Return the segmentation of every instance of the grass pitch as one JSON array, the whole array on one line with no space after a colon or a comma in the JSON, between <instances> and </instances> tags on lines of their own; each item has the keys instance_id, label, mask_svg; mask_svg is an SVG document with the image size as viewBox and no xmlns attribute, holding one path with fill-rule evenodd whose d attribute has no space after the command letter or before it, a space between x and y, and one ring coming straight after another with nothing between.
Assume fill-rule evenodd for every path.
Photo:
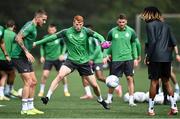
<instances>
[{"instance_id":1,"label":"grass pitch","mask_svg":"<svg viewBox=\"0 0 180 119\"><path fill-rule=\"evenodd\" d=\"M90 100L80 100L79 97L83 95L84 91L79 74L76 71L71 74L68 76L69 90L71 94L71 96L66 98L63 94L63 88L62 83L57 89L53 95L50 101L47 105L43 105L40 99L37 95L39 90L40 78L42 71L41 67L37 66L35 66L36 73L38 81L38 84L36 90L35 103L35 107L45 112L45 114L41 115L27 116L26 114L25 116L20 114L21 106L21 100L17 98L18 99L12 99L9 101L0 101L0 105L5 105L7 106L0 107L0 118L149 118L146 113L148 105L147 103L139 103L138 102L137 107L130 107L129 108L128 103L123 102L123 98L121 98L117 97L115 93L114 95L113 102L110 110L105 110L101 105L97 103L95 94L94 99ZM147 78L147 71L146 67L141 69L136 69L135 72L135 91L142 91L147 92L149 88L149 81ZM156 114L153 118L168 118L170 117L166 115L169 110L169 106L167 105L156 105L155 108ZM100 86L103 98L106 98L107 94L107 88L105 84L101 82L98 81L98 82ZM46 89L46 94L51 82L55 77L56 73L53 69L47 82ZM15 89L20 89L22 85L23 84L17 73L17 77L15 83ZM121 84L123 88L123 92L126 93L127 91L127 83L125 78L123 77L120 81ZM180 118L180 114L176 115L171 118ZM108 71L106 69L103 73L107 76L108 75ZM177 80L178 78L179 80L180 76L179 72L176 72L177 76ZM178 101L178 105L180 106L180 104Z\"/></svg>"}]
</instances>

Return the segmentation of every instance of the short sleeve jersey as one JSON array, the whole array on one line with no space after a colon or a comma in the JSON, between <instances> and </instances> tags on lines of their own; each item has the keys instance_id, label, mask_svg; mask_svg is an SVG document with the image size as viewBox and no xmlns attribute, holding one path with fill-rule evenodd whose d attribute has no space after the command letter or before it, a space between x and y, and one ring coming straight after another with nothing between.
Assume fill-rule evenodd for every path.
<instances>
[{"instance_id":1,"label":"short sleeve jersey","mask_svg":"<svg viewBox=\"0 0 180 119\"><path fill-rule=\"evenodd\" d=\"M29 52L31 51L33 46L33 42L36 40L37 32L36 25L31 21L28 22L24 25L20 31L20 32L23 36L23 42L25 46ZM14 47L13 46L12 57L14 58L25 57L25 55L23 51L20 46L16 43Z\"/></svg>"}]
</instances>

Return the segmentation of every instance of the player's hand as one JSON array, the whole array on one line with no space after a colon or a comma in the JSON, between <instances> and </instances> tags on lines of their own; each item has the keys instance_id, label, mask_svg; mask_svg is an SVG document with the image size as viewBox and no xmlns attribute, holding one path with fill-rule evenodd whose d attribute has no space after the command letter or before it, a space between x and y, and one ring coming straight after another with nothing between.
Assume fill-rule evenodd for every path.
<instances>
[{"instance_id":1,"label":"player's hand","mask_svg":"<svg viewBox=\"0 0 180 119\"><path fill-rule=\"evenodd\" d=\"M139 64L138 60L136 58L134 61L134 65L136 68Z\"/></svg>"},{"instance_id":2,"label":"player's hand","mask_svg":"<svg viewBox=\"0 0 180 119\"><path fill-rule=\"evenodd\" d=\"M144 64L148 65L150 62L149 63L149 58L147 57L145 57L144 62Z\"/></svg>"},{"instance_id":3,"label":"player's hand","mask_svg":"<svg viewBox=\"0 0 180 119\"><path fill-rule=\"evenodd\" d=\"M7 61L10 62L11 60L9 56L10 55L7 55L5 56Z\"/></svg>"},{"instance_id":4,"label":"player's hand","mask_svg":"<svg viewBox=\"0 0 180 119\"><path fill-rule=\"evenodd\" d=\"M137 58L139 64L140 61L141 63L141 56L138 56L138 60Z\"/></svg>"},{"instance_id":5,"label":"player's hand","mask_svg":"<svg viewBox=\"0 0 180 119\"><path fill-rule=\"evenodd\" d=\"M27 52L25 54L29 62L33 63L35 60L35 59L32 55L31 53Z\"/></svg>"},{"instance_id":6,"label":"player's hand","mask_svg":"<svg viewBox=\"0 0 180 119\"><path fill-rule=\"evenodd\" d=\"M104 58L103 59L103 64L107 64L109 60L110 61L111 61L109 56L108 56Z\"/></svg>"},{"instance_id":7,"label":"player's hand","mask_svg":"<svg viewBox=\"0 0 180 119\"><path fill-rule=\"evenodd\" d=\"M44 63L45 62L45 58L43 57L41 57L40 60L41 63Z\"/></svg>"},{"instance_id":8,"label":"player's hand","mask_svg":"<svg viewBox=\"0 0 180 119\"><path fill-rule=\"evenodd\" d=\"M64 61L65 59L64 55L60 55L59 58L60 61Z\"/></svg>"},{"instance_id":9,"label":"player's hand","mask_svg":"<svg viewBox=\"0 0 180 119\"><path fill-rule=\"evenodd\" d=\"M33 48L37 47L36 46L35 42L33 42Z\"/></svg>"},{"instance_id":10,"label":"player's hand","mask_svg":"<svg viewBox=\"0 0 180 119\"><path fill-rule=\"evenodd\" d=\"M176 56L176 59L179 63L180 61L180 55L178 53Z\"/></svg>"},{"instance_id":11,"label":"player's hand","mask_svg":"<svg viewBox=\"0 0 180 119\"><path fill-rule=\"evenodd\" d=\"M90 64L91 66L94 64L93 60L90 60L89 62L89 66Z\"/></svg>"}]
</instances>

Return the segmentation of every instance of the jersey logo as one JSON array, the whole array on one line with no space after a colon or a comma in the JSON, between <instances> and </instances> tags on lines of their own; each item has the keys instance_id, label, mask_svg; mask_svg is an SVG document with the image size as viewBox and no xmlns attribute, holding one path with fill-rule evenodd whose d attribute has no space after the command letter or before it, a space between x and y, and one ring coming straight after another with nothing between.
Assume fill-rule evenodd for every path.
<instances>
[{"instance_id":1,"label":"jersey logo","mask_svg":"<svg viewBox=\"0 0 180 119\"><path fill-rule=\"evenodd\" d=\"M71 34L70 33L69 38L73 38L73 35Z\"/></svg>"},{"instance_id":2,"label":"jersey logo","mask_svg":"<svg viewBox=\"0 0 180 119\"><path fill-rule=\"evenodd\" d=\"M55 44L58 44L59 42L58 38L57 40L54 41Z\"/></svg>"},{"instance_id":3,"label":"jersey logo","mask_svg":"<svg viewBox=\"0 0 180 119\"><path fill-rule=\"evenodd\" d=\"M80 33L80 37L83 37L85 35L82 33Z\"/></svg>"},{"instance_id":4,"label":"jersey logo","mask_svg":"<svg viewBox=\"0 0 180 119\"><path fill-rule=\"evenodd\" d=\"M128 37L131 35L128 33L126 33L125 36Z\"/></svg>"},{"instance_id":5,"label":"jersey logo","mask_svg":"<svg viewBox=\"0 0 180 119\"><path fill-rule=\"evenodd\" d=\"M117 33L116 33L114 37L117 38L119 37Z\"/></svg>"}]
</instances>

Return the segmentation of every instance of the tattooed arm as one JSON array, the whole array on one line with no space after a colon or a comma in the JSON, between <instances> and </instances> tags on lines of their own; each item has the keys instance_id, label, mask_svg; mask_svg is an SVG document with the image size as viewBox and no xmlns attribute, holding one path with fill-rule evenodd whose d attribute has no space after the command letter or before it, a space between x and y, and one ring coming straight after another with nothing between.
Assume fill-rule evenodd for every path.
<instances>
[{"instance_id":1,"label":"tattooed arm","mask_svg":"<svg viewBox=\"0 0 180 119\"><path fill-rule=\"evenodd\" d=\"M35 60L31 53L29 53L29 52L25 46L23 42L23 34L20 32L16 37L15 41L16 39L16 41L19 45L25 54L28 60L28 61L32 62L36 61Z\"/></svg>"}]
</instances>

